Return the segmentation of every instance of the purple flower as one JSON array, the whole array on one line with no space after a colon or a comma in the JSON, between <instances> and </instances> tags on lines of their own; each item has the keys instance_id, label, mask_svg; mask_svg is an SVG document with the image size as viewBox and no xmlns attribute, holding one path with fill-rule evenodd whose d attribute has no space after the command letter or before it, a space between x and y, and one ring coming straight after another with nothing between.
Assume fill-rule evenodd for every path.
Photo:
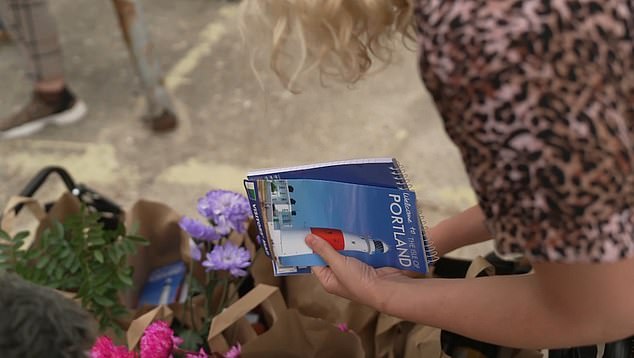
<instances>
[{"instance_id":1,"label":"purple flower","mask_svg":"<svg viewBox=\"0 0 634 358\"><path fill-rule=\"evenodd\" d=\"M216 270L225 270L230 272L233 276L237 277L246 276L247 272L243 269L250 265L250 256L248 251L244 248L236 245L230 242L227 242L223 245L219 245L214 247L211 252L207 253L206 260L201 263L207 271Z\"/></svg>"},{"instance_id":2,"label":"purple flower","mask_svg":"<svg viewBox=\"0 0 634 358\"><path fill-rule=\"evenodd\" d=\"M214 190L209 192L203 197L198 200L198 210L201 215L210 220L221 228L221 232L227 231L227 235L231 228L240 233L246 232L246 222L252 215L248 199L242 195L231 191L221 190Z\"/></svg>"},{"instance_id":3,"label":"purple flower","mask_svg":"<svg viewBox=\"0 0 634 358\"><path fill-rule=\"evenodd\" d=\"M198 245L191 239L189 241L190 250L190 254L192 259L199 262L201 260L202 256L201 250L200 249Z\"/></svg>"},{"instance_id":4,"label":"purple flower","mask_svg":"<svg viewBox=\"0 0 634 358\"><path fill-rule=\"evenodd\" d=\"M179 226L188 233L191 237L199 240L208 241L213 241L217 240L221 237L214 227L205 224L197 220L186 217L182 217L179 222Z\"/></svg>"},{"instance_id":5,"label":"purple flower","mask_svg":"<svg viewBox=\"0 0 634 358\"><path fill-rule=\"evenodd\" d=\"M340 323L336 324L337 328L342 332L346 332L350 331L349 327L348 327L347 323L343 322L345 323Z\"/></svg>"}]
</instances>

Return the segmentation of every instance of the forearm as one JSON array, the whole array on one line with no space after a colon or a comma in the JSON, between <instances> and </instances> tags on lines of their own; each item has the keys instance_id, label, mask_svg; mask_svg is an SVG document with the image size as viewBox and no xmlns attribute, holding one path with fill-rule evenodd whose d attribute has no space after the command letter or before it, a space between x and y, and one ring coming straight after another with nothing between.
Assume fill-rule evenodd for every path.
<instances>
[{"instance_id":1,"label":"forearm","mask_svg":"<svg viewBox=\"0 0 634 358\"><path fill-rule=\"evenodd\" d=\"M384 299L378 308L386 313L424 324L438 327L476 339L505 346L521 348L549 348L581 345L611 341L631 334L613 319L602 314L602 308L593 307L593 303L588 303L586 308L574 312L566 307L574 305L573 300L591 300L591 298L570 297L571 301L555 304L545 296L534 275L524 276L502 276L471 279L458 279L454 280L436 279L413 280L408 282L389 283L383 288Z\"/></svg>"},{"instance_id":2,"label":"forearm","mask_svg":"<svg viewBox=\"0 0 634 358\"><path fill-rule=\"evenodd\" d=\"M485 224L485 216L480 207L476 205L450 218L444 220L432 227L429 233L430 238L439 255L442 256L451 251L464 246L481 242L490 239L491 235Z\"/></svg>"}]
</instances>

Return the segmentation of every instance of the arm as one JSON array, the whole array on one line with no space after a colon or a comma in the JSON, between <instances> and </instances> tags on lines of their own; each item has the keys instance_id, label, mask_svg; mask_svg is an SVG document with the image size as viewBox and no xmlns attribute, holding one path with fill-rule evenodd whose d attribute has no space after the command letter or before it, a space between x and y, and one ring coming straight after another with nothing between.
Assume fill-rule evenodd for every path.
<instances>
[{"instance_id":1,"label":"arm","mask_svg":"<svg viewBox=\"0 0 634 358\"><path fill-rule=\"evenodd\" d=\"M520 276L503 276L472 279L429 279L417 280L406 277L394 269L383 269L375 270L355 259L342 256L321 239L309 236L307 243L328 263L330 267L314 267L314 272L327 291L371 306L383 312L409 320L449 330L476 339L507 346L522 348L551 348L592 344L612 341L634 334L634 285L630 285L634 264L634 259L608 264L534 264L535 274Z\"/></svg>"},{"instance_id":2,"label":"arm","mask_svg":"<svg viewBox=\"0 0 634 358\"><path fill-rule=\"evenodd\" d=\"M480 207L476 205L456 215L442 221L430 229L429 236L439 255L442 256L451 251L464 246L481 242L491 239L491 236L485 224L485 216Z\"/></svg>"},{"instance_id":3,"label":"arm","mask_svg":"<svg viewBox=\"0 0 634 358\"><path fill-rule=\"evenodd\" d=\"M535 264L535 274L520 276L502 276L474 279L445 280L441 279L421 280L412 280L408 282L384 282L376 286L380 291L378 308L386 313L429 325L440 327L476 339L512 347L533 348L578 346L612 341L634 334L634 290L628 282L634 269L634 259L614 264L589 265Z\"/></svg>"}]
</instances>

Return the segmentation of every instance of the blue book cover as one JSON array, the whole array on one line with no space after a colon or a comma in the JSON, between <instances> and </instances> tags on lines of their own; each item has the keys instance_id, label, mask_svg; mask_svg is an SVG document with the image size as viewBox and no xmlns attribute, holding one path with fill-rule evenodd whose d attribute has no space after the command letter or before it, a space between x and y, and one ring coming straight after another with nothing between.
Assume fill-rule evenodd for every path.
<instances>
[{"instance_id":1,"label":"blue book cover","mask_svg":"<svg viewBox=\"0 0 634 358\"><path fill-rule=\"evenodd\" d=\"M151 272L146 282L143 287L139 297L138 306L149 305L170 304L179 301L179 294L184 283L186 272L186 268L182 260L168 265L160 267Z\"/></svg>"},{"instance_id":2,"label":"blue book cover","mask_svg":"<svg viewBox=\"0 0 634 358\"><path fill-rule=\"evenodd\" d=\"M295 179L283 180L268 180L246 181L255 190L249 194L257 211L256 221L261 228L274 263L276 275L307 273L311 266L320 266L325 264L304 242L305 235L311 233L323 238L344 255L354 257L374 267L391 267L423 273L428 271L428 256L426 238L419 219L415 193L408 190L379 186L354 184L336 181Z\"/></svg>"},{"instance_id":3,"label":"blue book cover","mask_svg":"<svg viewBox=\"0 0 634 358\"><path fill-rule=\"evenodd\" d=\"M372 185L391 188L410 189L399 162L394 158L365 158L303 165L283 168L262 169L249 172L244 183L245 187L262 241L260 242L267 256L271 258L271 251L269 243L266 237L262 223L258 221L262 214L257 205L258 195L257 180L294 179L304 179L323 180L365 185Z\"/></svg>"}]
</instances>

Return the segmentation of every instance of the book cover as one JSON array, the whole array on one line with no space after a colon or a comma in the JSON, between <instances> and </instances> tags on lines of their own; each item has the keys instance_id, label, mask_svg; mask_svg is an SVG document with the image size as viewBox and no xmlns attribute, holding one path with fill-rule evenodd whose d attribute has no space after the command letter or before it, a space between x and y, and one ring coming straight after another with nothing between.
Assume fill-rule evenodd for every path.
<instances>
[{"instance_id":1,"label":"book cover","mask_svg":"<svg viewBox=\"0 0 634 358\"><path fill-rule=\"evenodd\" d=\"M254 194L260 222L276 268L276 274L305 273L312 266L324 265L323 260L305 245L304 238L309 232L325 239L336 249L345 255L354 257L375 267L391 267L425 273L428 267L425 239L419 220L415 193L410 190L321 180L290 179L286 180L257 180L254 187L258 191Z\"/></svg>"},{"instance_id":2,"label":"book cover","mask_svg":"<svg viewBox=\"0 0 634 358\"><path fill-rule=\"evenodd\" d=\"M282 168L268 169L263 169L252 171L247 174L247 179L252 181L260 179L265 179L269 180L278 179L308 179L333 181L357 184L378 186L405 189L409 189L399 164L397 160L393 158L369 158L367 159L357 159L313 164Z\"/></svg>"},{"instance_id":3,"label":"book cover","mask_svg":"<svg viewBox=\"0 0 634 358\"><path fill-rule=\"evenodd\" d=\"M271 258L270 242L266 238L262 224L258 219L263 215L257 205L258 189L257 180L291 179L306 179L336 181L354 184L373 185L392 188L409 189L409 186L398 162L395 158L365 158L312 164L281 168L255 170L248 173L244 184L259 231L261 239L260 243L266 255Z\"/></svg>"},{"instance_id":4,"label":"book cover","mask_svg":"<svg viewBox=\"0 0 634 358\"><path fill-rule=\"evenodd\" d=\"M160 267L151 272L146 282L143 287L139 297L138 306L147 305L171 304L181 299L180 292L185 280L186 270L185 264L181 261L179 261L168 265Z\"/></svg>"}]
</instances>

